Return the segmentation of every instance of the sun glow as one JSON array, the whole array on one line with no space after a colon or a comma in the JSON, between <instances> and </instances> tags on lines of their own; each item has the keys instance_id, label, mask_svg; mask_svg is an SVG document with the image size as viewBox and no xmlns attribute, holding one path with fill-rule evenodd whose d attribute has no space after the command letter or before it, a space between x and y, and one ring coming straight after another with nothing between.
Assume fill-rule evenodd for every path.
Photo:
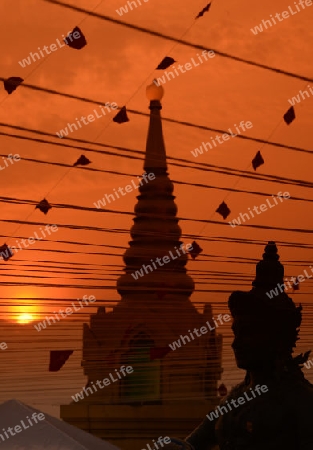
<instances>
[{"instance_id":1,"label":"sun glow","mask_svg":"<svg viewBox=\"0 0 313 450\"><path fill-rule=\"evenodd\" d=\"M17 316L16 322L22 324L26 324L36 319L34 317L32 314L26 313L24 313Z\"/></svg>"}]
</instances>

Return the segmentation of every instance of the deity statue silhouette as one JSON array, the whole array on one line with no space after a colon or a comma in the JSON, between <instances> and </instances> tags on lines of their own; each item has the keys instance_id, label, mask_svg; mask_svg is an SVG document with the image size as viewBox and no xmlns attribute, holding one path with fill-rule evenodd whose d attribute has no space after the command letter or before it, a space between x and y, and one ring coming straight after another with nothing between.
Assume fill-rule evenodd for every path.
<instances>
[{"instance_id":1,"label":"deity statue silhouette","mask_svg":"<svg viewBox=\"0 0 313 450\"><path fill-rule=\"evenodd\" d=\"M214 415L208 414L199 427L183 440L173 439L172 443L168 445L166 450L190 449L199 450L313 450L313 386L304 376L302 372L303 365L308 359L310 352L293 357L302 317L302 305L297 307L283 289L271 298L270 291L284 284L284 268L280 262L275 243L271 241L266 246L262 261L257 264L255 279L252 284L253 288L248 292L236 291L230 295L228 304L233 320L232 328L234 335L232 346L238 367L246 371L244 381L232 389L230 393L222 400ZM239 398L245 398L239 404Z\"/></svg>"}]
</instances>

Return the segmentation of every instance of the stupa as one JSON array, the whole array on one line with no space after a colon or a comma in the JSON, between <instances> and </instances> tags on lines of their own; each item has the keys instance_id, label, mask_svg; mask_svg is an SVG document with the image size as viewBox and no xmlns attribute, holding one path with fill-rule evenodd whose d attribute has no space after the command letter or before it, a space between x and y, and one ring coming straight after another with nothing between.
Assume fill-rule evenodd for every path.
<instances>
[{"instance_id":1,"label":"stupa","mask_svg":"<svg viewBox=\"0 0 313 450\"><path fill-rule=\"evenodd\" d=\"M173 183L169 179L160 113L164 87L153 84L147 87L147 96L150 101L150 121L147 139L144 168L147 175L152 174L148 182L140 184L135 211L134 223L130 232L131 240L123 258L125 265L124 272L117 281L117 290L122 298L112 312L107 312L105 307L99 306L97 314L91 315L90 324L83 324L83 356L82 365L88 380L85 390L90 393L77 403L61 406L61 417L65 421L112 443L125 450L139 450L160 436L186 436L186 429L191 431L203 416L218 403L217 383L221 376L222 337L213 329L206 334L189 342L174 351L170 349L169 344L189 334L189 330L203 326L208 321L213 323L211 306L207 304L202 312L198 311L189 299L194 290L194 281L187 273L188 251L182 252L181 229L178 222ZM112 375L117 380L98 390L93 389L98 380L112 379ZM162 259L171 253L177 257L160 267L152 264L158 259ZM121 366L132 367L133 371L125 376L117 373ZM135 275L146 266L143 276Z\"/></svg>"}]
</instances>

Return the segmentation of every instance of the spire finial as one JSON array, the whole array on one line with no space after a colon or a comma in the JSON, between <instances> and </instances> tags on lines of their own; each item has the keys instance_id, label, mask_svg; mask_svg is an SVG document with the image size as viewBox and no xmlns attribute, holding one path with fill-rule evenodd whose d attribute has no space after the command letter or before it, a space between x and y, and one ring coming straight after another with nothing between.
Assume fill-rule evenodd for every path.
<instances>
[{"instance_id":1,"label":"spire finial","mask_svg":"<svg viewBox=\"0 0 313 450\"><path fill-rule=\"evenodd\" d=\"M164 90L163 86L158 84L157 80L154 80L152 84L148 85L146 88L146 95L149 101L159 101L163 98L164 94Z\"/></svg>"},{"instance_id":2,"label":"spire finial","mask_svg":"<svg viewBox=\"0 0 313 450\"><path fill-rule=\"evenodd\" d=\"M146 148L146 153L144 167L144 171L155 173L160 170L167 172L166 154L164 141L163 137L161 116L160 111L162 107L160 100L163 98L164 90L162 86L157 84L156 79L153 83L146 87L146 95L150 102L149 108L150 110L150 120Z\"/></svg>"}]
</instances>

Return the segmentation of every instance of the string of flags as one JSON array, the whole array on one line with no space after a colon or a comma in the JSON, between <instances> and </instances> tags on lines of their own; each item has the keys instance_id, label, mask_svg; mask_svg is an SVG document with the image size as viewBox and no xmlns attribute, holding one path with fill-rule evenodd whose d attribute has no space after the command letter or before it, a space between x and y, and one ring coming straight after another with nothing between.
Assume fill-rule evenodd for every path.
<instances>
[{"instance_id":1,"label":"string of flags","mask_svg":"<svg viewBox=\"0 0 313 450\"><path fill-rule=\"evenodd\" d=\"M45 198L39 202L36 206L35 209L38 209L46 215L48 212L52 207L48 201ZM81 166L85 166L91 163L91 162L85 155L81 155L73 165L73 167L75 167L81 165Z\"/></svg>"},{"instance_id":2,"label":"string of flags","mask_svg":"<svg viewBox=\"0 0 313 450\"><path fill-rule=\"evenodd\" d=\"M58 372L73 354L74 350L52 350L50 353L49 372ZM87 45L87 41L82 31L79 27L75 27L67 36L64 40L65 44L69 47L76 50L81 50ZM5 91L10 95L24 82L24 78L12 76L3 81ZM159 347L155 348L150 348L150 360L161 359L170 351L169 347ZM123 106L113 119L113 122L120 124L129 122L126 106ZM4 261L7 261L14 255L12 250L6 243L0 247L0 253ZM176 62L172 57L166 56L158 65L155 70L165 70ZM46 215L52 207L48 200L44 198L36 205L35 209L39 209L42 213ZM192 247L189 251L191 257L194 261L204 250L193 240ZM289 125L296 119L294 107L290 107L283 117L286 124ZM225 220L231 212L224 200L216 210ZM265 163L260 151L258 151L252 162L253 169L255 170ZM81 155L73 165L73 167L90 165L91 161L85 155ZM159 286L162 290L158 290L157 294L159 298L163 298L167 293L168 285L163 284ZM195 19L203 17L205 13L209 12L212 2L210 2L199 12ZM227 389L225 385L221 384L218 389L219 395L223 396L227 395ZM299 283L293 283L293 290L299 290ZM75 37L79 33L79 38Z\"/></svg>"},{"instance_id":3,"label":"string of flags","mask_svg":"<svg viewBox=\"0 0 313 450\"><path fill-rule=\"evenodd\" d=\"M2 258L4 261L8 261L14 254L12 250L7 244L3 244L0 248L0 254ZM52 207L50 203L45 198L39 202L36 206L35 209L39 209L40 211L46 215ZM73 167L80 166L78 165L85 166L91 163L91 162L85 155L81 155L73 165Z\"/></svg>"},{"instance_id":4,"label":"string of flags","mask_svg":"<svg viewBox=\"0 0 313 450\"><path fill-rule=\"evenodd\" d=\"M226 203L223 201L219 206L216 211L216 212L222 216L225 221L229 215L231 211L228 207ZM283 118L286 124L289 125L296 119L294 108L292 105L284 115ZM260 151L258 151L252 161L252 165L254 170L256 171L256 169L265 163Z\"/></svg>"},{"instance_id":5,"label":"string of flags","mask_svg":"<svg viewBox=\"0 0 313 450\"><path fill-rule=\"evenodd\" d=\"M64 40L65 44L71 48L78 50L82 49L87 45L87 41L81 29L77 26L70 32L68 34ZM10 77L4 81L4 89L11 95L24 80L19 77ZM129 122L126 106L123 106L117 114L113 117L113 122L120 124ZM52 207L48 200L44 198L36 205L35 209L38 209L46 215ZM164 70L166 69L176 62L172 57L166 56L159 64L155 70ZM81 155L73 165L73 167L80 165L84 166L90 164L91 162L85 155ZM7 261L9 259L14 255L12 251L5 243L0 249L4 251L4 255L3 260ZM193 250L189 251L191 256L194 260L198 254L203 251L194 241ZM204 9L200 11L197 17L202 17L204 13L209 11L211 4L210 2ZM167 293L158 291L157 295L163 297Z\"/></svg>"},{"instance_id":6,"label":"string of flags","mask_svg":"<svg viewBox=\"0 0 313 450\"><path fill-rule=\"evenodd\" d=\"M16 77L12 77L4 81L5 90L10 94L23 82L23 79ZM130 121L127 115L126 106L121 108L121 109L113 119L113 121L119 124ZM222 216L225 221L231 212L231 211L225 202L223 201L215 211ZM4 261L8 261L13 255L12 249L5 244L0 247L0 253ZM36 205L35 209L38 209L46 215L52 207L48 201L45 198ZM158 66L156 70L164 70L175 62L177 61L170 57L165 57ZM264 164L264 160L259 150L252 161L252 165L255 171L259 167ZM188 251L193 260L204 250L194 241L192 244L192 250ZM284 114L284 120L288 126L295 118L294 108L292 107ZM80 165L85 166L92 162L84 155L81 155L73 165L75 167ZM162 298L168 293L163 290L161 291L157 291L157 295L160 300ZM298 285L294 284L293 288L295 290L299 289ZM79 30L77 26L72 33Z\"/></svg>"},{"instance_id":7,"label":"string of flags","mask_svg":"<svg viewBox=\"0 0 313 450\"><path fill-rule=\"evenodd\" d=\"M77 49L83 48L87 43L82 31L76 26L68 36L72 36L74 32L79 32L81 37L78 39L67 42L67 38L65 41L70 47ZM16 89L24 80L18 77L11 77L4 81L4 86L6 91L10 94L16 90ZM113 122L120 124L125 123L130 121L127 114L126 106L123 106L113 119ZM172 58L172 57L166 55L156 68L156 70L165 70L177 61ZM225 202L223 201L215 211L222 216L225 221L231 212L231 211ZM296 119L294 107L292 105L284 115L283 118L286 124L289 125ZM259 167L265 163L260 151L258 151L252 161L252 166L255 171ZM51 206L47 200L43 199L36 207L46 215L51 208ZM73 166L90 164L90 160L83 155L73 164ZM198 15L196 18L203 16L205 12L209 11L211 4L210 2ZM193 257L196 252L190 252L193 259L197 256Z\"/></svg>"},{"instance_id":8,"label":"string of flags","mask_svg":"<svg viewBox=\"0 0 313 450\"><path fill-rule=\"evenodd\" d=\"M68 47L79 50L86 46L87 42L85 37L83 33L79 27L75 27L67 36L63 41ZM12 76L14 77L10 77L3 81L4 85L4 88L8 94L12 94L17 88L17 87L25 80L21 78ZM74 34L75 32L75 36L73 36Z\"/></svg>"},{"instance_id":9,"label":"string of flags","mask_svg":"<svg viewBox=\"0 0 313 450\"><path fill-rule=\"evenodd\" d=\"M284 115L283 118L286 124L289 125L294 121L296 117L295 110L293 106L292 105ZM216 212L222 216L225 221L231 212L226 203L223 201L219 206L215 212ZM252 161L251 161L253 169L255 170L263 164L265 163L260 151L258 151Z\"/></svg>"},{"instance_id":10,"label":"string of flags","mask_svg":"<svg viewBox=\"0 0 313 450\"><path fill-rule=\"evenodd\" d=\"M222 216L225 221L229 215L231 211L228 207L226 203L223 201L216 210L216 212ZM283 118L286 124L289 125L293 122L296 116L295 115L294 107L292 105L284 115ZM252 161L252 165L254 170L256 171L256 169L265 163L260 151L258 151Z\"/></svg>"}]
</instances>

